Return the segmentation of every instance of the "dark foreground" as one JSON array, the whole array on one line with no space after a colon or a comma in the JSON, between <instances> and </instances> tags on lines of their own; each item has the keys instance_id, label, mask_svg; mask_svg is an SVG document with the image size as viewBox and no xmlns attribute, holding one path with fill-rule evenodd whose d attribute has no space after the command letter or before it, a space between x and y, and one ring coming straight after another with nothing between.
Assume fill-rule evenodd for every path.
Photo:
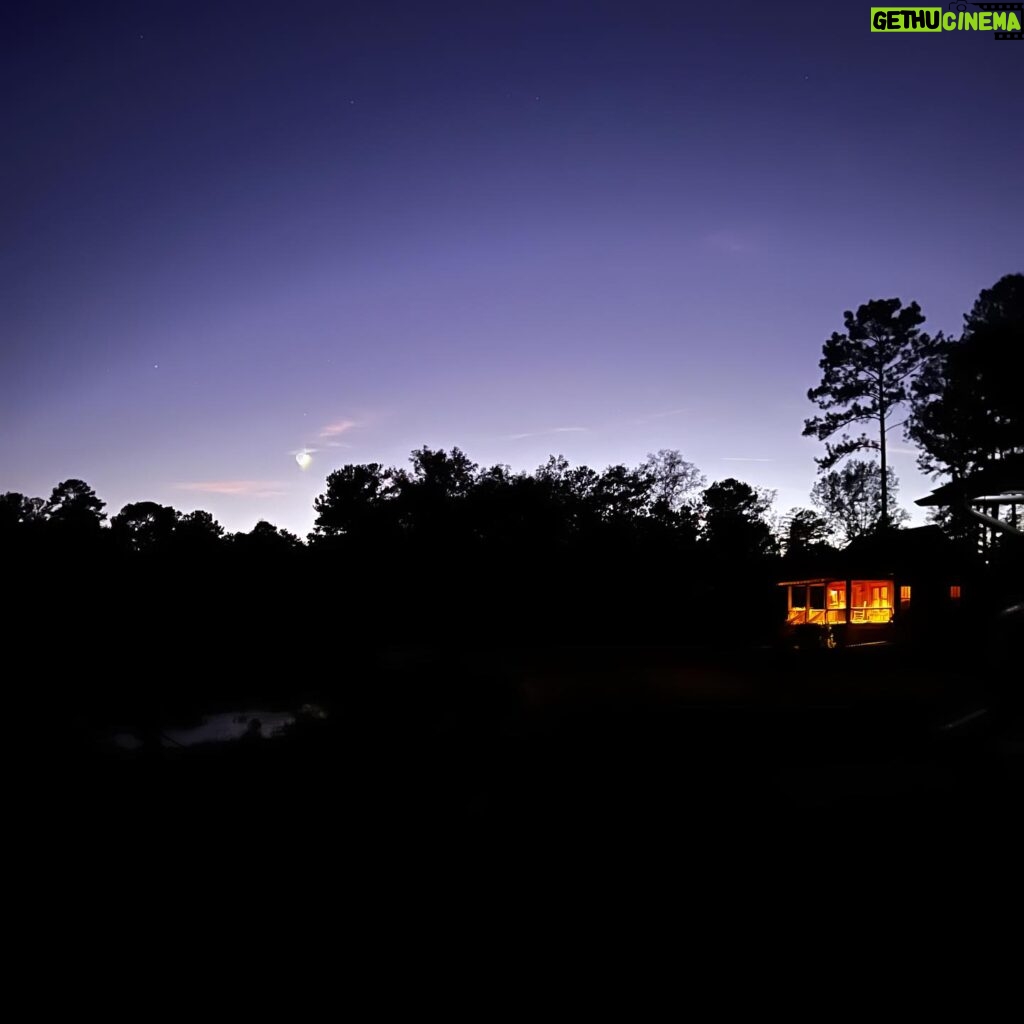
<instances>
[{"instance_id":1,"label":"dark foreground","mask_svg":"<svg viewBox=\"0 0 1024 1024\"><path fill-rule=\"evenodd\" d=\"M41 742L24 755L23 789L48 826L95 839L203 847L223 840L254 843L261 849L307 849L312 855L385 849L389 858L484 838L528 848L584 840L636 849L648 844L685 850L739 842L770 848L800 835L848 842L925 832L947 835L950 843L1016 824L1024 782L1024 734L1014 693L983 658L946 652L924 657L885 647L807 652L759 650L725 653L688 648L563 648L476 651L455 659L428 648L387 652L367 659L356 677L306 684L300 693L254 684L234 695L235 707L283 707L313 700L326 716L303 716L278 739L252 738L186 748L157 744L121 751L101 740L115 726L133 725L110 708L66 722L54 743ZM160 727L195 716L199 707L173 707L164 702Z\"/></svg>"}]
</instances>

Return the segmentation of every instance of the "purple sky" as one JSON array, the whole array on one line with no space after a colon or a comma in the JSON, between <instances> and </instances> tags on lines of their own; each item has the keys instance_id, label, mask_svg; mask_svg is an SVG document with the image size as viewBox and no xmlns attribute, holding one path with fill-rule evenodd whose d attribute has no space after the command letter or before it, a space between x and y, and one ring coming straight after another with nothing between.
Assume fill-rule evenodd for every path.
<instances>
[{"instance_id":1,"label":"purple sky","mask_svg":"<svg viewBox=\"0 0 1024 1024\"><path fill-rule=\"evenodd\" d=\"M1017 109L1024 80L1024 43L994 42L990 33L870 34L868 3L380 3L7 3L0 20L4 160L0 166L0 489L46 496L59 479L85 478L114 512L131 500L210 510L228 529L248 529L261 517L305 535L327 472L346 462L405 463L412 447L460 445L476 462L532 469L553 452L598 468L676 447L712 480L732 476L778 490L777 511L808 504L820 443L800 437L823 340L842 325L842 311L876 297L917 299L932 330L956 331L979 291L1024 266L1018 195L1023 154ZM893 457L905 506L930 489L901 439ZM293 458L302 447L317 448L305 473Z\"/></svg>"}]
</instances>

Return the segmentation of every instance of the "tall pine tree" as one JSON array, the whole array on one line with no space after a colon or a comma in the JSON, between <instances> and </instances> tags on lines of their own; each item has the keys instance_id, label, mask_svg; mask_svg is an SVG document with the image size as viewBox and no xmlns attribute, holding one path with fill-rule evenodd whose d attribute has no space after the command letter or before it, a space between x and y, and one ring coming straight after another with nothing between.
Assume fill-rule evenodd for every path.
<instances>
[{"instance_id":1,"label":"tall pine tree","mask_svg":"<svg viewBox=\"0 0 1024 1024\"><path fill-rule=\"evenodd\" d=\"M932 339L918 330L925 319L916 301L905 307L898 298L871 301L860 306L856 313L844 311L845 333L833 333L823 348L821 385L808 391L808 396L825 414L805 421L804 436L814 436L825 442L826 455L816 460L823 472L856 451L878 450L880 466L880 492L879 525L884 527L890 524L888 492L887 432L902 423L889 423L895 409L908 398L910 383L939 339ZM851 436L850 427L863 424L860 436ZM874 428L870 436L867 426Z\"/></svg>"}]
</instances>

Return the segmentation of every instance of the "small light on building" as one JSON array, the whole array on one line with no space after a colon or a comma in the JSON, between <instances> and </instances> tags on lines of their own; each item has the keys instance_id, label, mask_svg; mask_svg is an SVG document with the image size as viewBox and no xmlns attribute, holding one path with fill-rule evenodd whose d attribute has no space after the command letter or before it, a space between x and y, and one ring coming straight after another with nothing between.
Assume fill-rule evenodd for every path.
<instances>
[{"instance_id":1,"label":"small light on building","mask_svg":"<svg viewBox=\"0 0 1024 1024\"><path fill-rule=\"evenodd\" d=\"M960 585L951 585L949 589L949 595L951 600L959 600L961 597L961 589Z\"/></svg>"}]
</instances>

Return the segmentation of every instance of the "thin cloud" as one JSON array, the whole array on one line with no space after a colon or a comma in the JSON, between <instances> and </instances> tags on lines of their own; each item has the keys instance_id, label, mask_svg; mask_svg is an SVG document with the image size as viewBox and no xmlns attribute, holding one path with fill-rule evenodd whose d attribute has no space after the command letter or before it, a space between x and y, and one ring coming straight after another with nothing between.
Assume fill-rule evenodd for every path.
<instances>
[{"instance_id":1,"label":"thin cloud","mask_svg":"<svg viewBox=\"0 0 1024 1024\"><path fill-rule=\"evenodd\" d=\"M341 435L352 429L357 425L355 421L348 419L344 419L329 424L323 427L319 435L321 439L333 438Z\"/></svg>"},{"instance_id":2,"label":"thin cloud","mask_svg":"<svg viewBox=\"0 0 1024 1024\"><path fill-rule=\"evenodd\" d=\"M504 439L511 440L517 440L535 437L546 436L554 434L586 432L589 432L589 428L583 427L560 427L542 431L528 432L506 435Z\"/></svg>"},{"instance_id":3,"label":"thin cloud","mask_svg":"<svg viewBox=\"0 0 1024 1024\"><path fill-rule=\"evenodd\" d=\"M209 494L237 496L261 497L282 496L286 491L281 483L273 481L243 480L225 480L182 483L175 484L176 489Z\"/></svg>"},{"instance_id":4,"label":"thin cloud","mask_svg":"<svg viewBox=\"0 0 1024 1024\"><path fill-rule=\"evenodd\" d=\"M776 460L772 458L739 457L722 457L721 461L745 462L766 463L776 462Z\"/></svg>"},{"instance_id":5,"label":"thin cloud","mask_svg":"<svg viewBox=\"0 0 1024 1024\"><path fill-rule=\"evenodd\" d=\"M705 237L705 244L719 251L737 254L753 251L753 245L748 239L729 231L716 231Z\"/></svg>"},{"instance_id":6,"label":"thin cloud","mask_svg":"<svg viewBox=\"0 0 1024 1024\"><path fill-rule=\"evenodd\" d=\"M681 407L673 409L649 414L636 418L633 422L637 423L641 423L659 419L667 418L679 415L687 411L686 407Z\"/></svg>"}]
</instances>

